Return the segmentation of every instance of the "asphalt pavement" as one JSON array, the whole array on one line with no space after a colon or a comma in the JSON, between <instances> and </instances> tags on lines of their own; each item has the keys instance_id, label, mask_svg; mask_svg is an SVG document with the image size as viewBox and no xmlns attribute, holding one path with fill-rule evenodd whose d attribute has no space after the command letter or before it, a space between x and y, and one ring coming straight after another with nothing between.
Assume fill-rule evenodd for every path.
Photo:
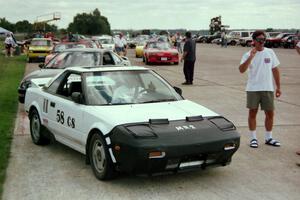
<instances>
[{"instance_id":1,"label":"asphalt pavement","mask_svg":"<svg viewBox=\"0 0 300 200\"><path fill-rule=\"evenodd\" d=\"M264 145L264 113L260 111L257 118L259 148L253 149L248 146L249 140L247 129L247 110L245 106L246 101L244 89L248 74L240 74L238 68L242 54L251 48L244 47L234 47L230 46L226 49L216 45L204 44L197 44L197 61L195 65L195 73L194 86L182 86L181 84L184 80L182 69L182 62L178 65L154 65L150 67L168 80L171 84L182 88L184 97L207 107L233 121L241 135L241 147L233 157L232 162L229 166L214 168L208 170L150 177L136 176L124 174L111 181L98 181L94 176L90 167L86 163L83 155L57 142L47 146L37 146L32 143L29 133L29 121L20 103L17 117L11 151L11 155L4 187L3 199L7 200L26 199L30 200L53 199L163 199L179 200L184 199L208 199L212 200L237 199L250 200L254 199L267 200L298 200L300 196L300 167L295 164L300 162L300 157L294 153L300 149L300 56L294 49L274 49L281 63L280 67L282 86L282 96L274 102L276 107L273 136L281 142L281 148ZM135 58L134 50L128 50L128 56L133 65L144 65L141 59ZM38 68L38 64L27 64L27 72Z\"/></svg>"}]
</instances>

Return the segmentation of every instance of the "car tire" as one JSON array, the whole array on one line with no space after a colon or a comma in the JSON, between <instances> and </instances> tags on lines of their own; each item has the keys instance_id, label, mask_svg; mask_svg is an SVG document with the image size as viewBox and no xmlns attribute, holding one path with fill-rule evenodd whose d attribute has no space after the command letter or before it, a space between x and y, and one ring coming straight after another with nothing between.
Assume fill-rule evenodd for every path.
<instances>
[{"instance_id":1,"label":"car tire","mask_svg":"<svg viewBox=\"0 0 300 200\"><path fill-rule=\"evenodd\" d=\"M115 176L116 172L115 170L108 151L108 148L100 132L94 134L93 135L89 144L89 152L88 150L91 167L96 178L100 180L107 180L111 179Z\"/></svg>"},{"instance_id":2,"label":"car tire","mask_svg":"<svg viewBox=\"0 0 300 200\"><path fill-rule=\"evenodd\" d=\"M236 45L236 41L232 40L230 43L230 45L235 46Z\"/></svg>"},{"instance_id":3,"label":"car tire","mask_svg":"<svg viewBox=\"0 0 300 200\"><path fill-rule=\"evenodd\" d=\"M143 62L145 62L145 57L143 55L142 60L143 58Z\"/></svg>"},{"instance_id":4,"label":"car tire","mask_svg":"<svg viewBox=\"0 0 300 200\"><path fill-rule=\"evenodd\" d=\"M174 62L174 65L178 65L180 63L178 62Z\"/></svg>"},{"instance_id":5,"label":"car tire","mask_svg":"<svg viewBox=\"0 0 300 200\"><path fill-rule=\"evenodd\" d=\"M32 63L32 59L30 58L28 58L28 63Z\"/></svg>"},{"instance_id":6,"label":"car tire","mask_svg":"<svg viewBox=\"0 0 300 200\"><path fill-rule=\"evenodd\" d=\"M250 42L247 42L246 46L249 47L253 46L252 45L252 42L248 41Z\"/></svg>"},{"instance_id":7,"label":"car tire","mask_svg":"<svg viewBox=\"0 0 300 200\"><path fill-rule=\"evenodd\" d=\"M274 48L278 48L279 46L279 44L278 43L274 43L273 46Z\"/></svg>"},{"instance_id":8,"label":"car tire","mask_svg":"<svg viewBox=\"0 0 300 200\"><path fill-rule=\"evenodd\" d=\"M41 121L37 110L35 109L34 109L30 112L29 116L30 120L30 132L33 143L37 145L45 145L50 143L50 139L46 137L45 136L45 132L46 132L45 128L41 123Z\"/></svg>"}]
</instances>

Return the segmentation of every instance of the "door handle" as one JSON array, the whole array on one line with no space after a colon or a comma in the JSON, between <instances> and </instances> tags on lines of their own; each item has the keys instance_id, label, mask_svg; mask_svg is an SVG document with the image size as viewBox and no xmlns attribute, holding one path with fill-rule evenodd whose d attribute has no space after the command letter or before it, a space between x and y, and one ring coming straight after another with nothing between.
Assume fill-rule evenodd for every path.
<instances>
[{"instance_id":1,"label":"door handle","mask_svg":"<svg viewBox=\"0 0 300 200\"><path fill-rule=\"evenodd\" d=\"M50 106L54 108L55 108L55 102L50 102Z\"/></svg>"}]
</instances>

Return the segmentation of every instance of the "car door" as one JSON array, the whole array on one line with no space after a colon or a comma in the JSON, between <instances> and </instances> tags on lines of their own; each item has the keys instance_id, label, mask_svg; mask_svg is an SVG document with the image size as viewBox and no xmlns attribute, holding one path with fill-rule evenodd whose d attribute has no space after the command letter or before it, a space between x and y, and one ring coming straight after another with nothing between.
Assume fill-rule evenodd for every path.
<instances>
[{"instance_id":1,"label":"car door","mask_svg":"<svg viewBox=\"0 0 300 200\"><path fill-rule=\"evenodd\" d=\"M51 88L52 84L49 88L49 93L51 93L45 101L49 102L48 103L48 126L52 133L54 133L56 139L61 142L79 151L84 151L84 144L83 125L83 109L84 105L76 103L73 101L71 96L73 92L77 92L82 93L81 78L80 74L72 73L66 73L64 77L60 78L60 82L57 83L53 82L55 88Z\"/></svg>"}]
</instances>

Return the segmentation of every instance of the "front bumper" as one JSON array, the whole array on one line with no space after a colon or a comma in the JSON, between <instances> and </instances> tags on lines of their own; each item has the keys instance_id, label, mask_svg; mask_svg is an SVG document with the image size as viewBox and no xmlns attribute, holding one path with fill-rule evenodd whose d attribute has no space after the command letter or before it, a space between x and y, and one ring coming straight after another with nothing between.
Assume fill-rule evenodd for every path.
<instances>
[{"instance_id":1,"label":"front bumper","mask_svg":"<svg viewBox=\"0 0 300 200\"><path fill-rule=\"evenodd\" d=\"M26 90L25 88L20 88L19 86L18 91L18 97L19 103L24 103L25 100Z\"/></svg>"},{"instance_id":2,"label":"front bumper","mask_svg":"<svg viewBox=\"0 0 300 200\"><path fill-rule=\"evenodd\" d=\"M205 169L206 167L217 166L224 166L230 163L233 155L239 147L240 141L240 136L235 130L227 131L222 138L216 138L214 131L205 133L208 136L192 137L188 136L172 137L165 137L142 139L131 139L124 134L126 127L117 126L112 132L110 136L112 142L111 146L116 162L116 168L120 171L137 174L152 174L171 171L172 172L195 169ZM153 152L162 152L161 156L153 157L149 156Z\"/></svg>"},{"instance_id":3,"label":"front bumper","mask_svg":"<svg viewBox=\"0 0 300 200\"><path fill-rule=\"evenodd\" d=\"M33 59L45 59L48 54L49 56L50 52L37 53L33 52L34 53L28 53L28 58Z\"/></svg>"},{"instance_id":4,"label":"front bumper","mask_svg":"<svg viewBox=\"0 0 300 200\"><path fill-rule=\"evenodd\" d=\"M179 61L179 57L177 56L149 56L148 58L148 62L155 63L178 63Z\"/></svg>"}]
</instances>

